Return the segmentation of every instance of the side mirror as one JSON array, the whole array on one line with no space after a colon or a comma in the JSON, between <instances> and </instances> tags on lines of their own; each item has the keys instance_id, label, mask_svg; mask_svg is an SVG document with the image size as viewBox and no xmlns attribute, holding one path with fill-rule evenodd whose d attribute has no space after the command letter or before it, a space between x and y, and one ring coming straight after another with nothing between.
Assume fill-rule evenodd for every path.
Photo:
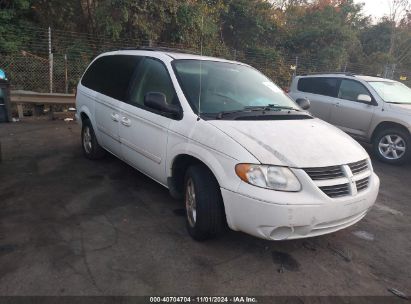
<instances>
[{"instance_id":1,"label":"side mirror","mask_svg":"<svg viewBox=\"0 0 411 304\"><path fill-rule=\"evenodd\" d=\"M311 105L309 100L305 98L300 98L296 100L296 102L303 110L307 110L309 109Z\"/></svg>"},{"instance_id":2,"label":"side mirror","mask_svg":"<svg viewBox=\"0 0 411 304\"><path fill-rule=\"evenodd\" d=\"M177 116L181 115L181 111L180 110L177 106L168 104L166 100L166 96L162 93L158 92L149 92L145 95L144 100L144 105L155 110L173 115L173 116Z\"/></svg>"},{"instance_id":3,"label":"side mirror","mask_svg":"<svg viewBox=\"0 0 411 304\"><path fill-rule=\"evenodd\" d=\"M365 94L360 94L359 96L358 94L357 101L362 102L371 103L372 99L369 95Z\"/></svg>"}]
</instances>

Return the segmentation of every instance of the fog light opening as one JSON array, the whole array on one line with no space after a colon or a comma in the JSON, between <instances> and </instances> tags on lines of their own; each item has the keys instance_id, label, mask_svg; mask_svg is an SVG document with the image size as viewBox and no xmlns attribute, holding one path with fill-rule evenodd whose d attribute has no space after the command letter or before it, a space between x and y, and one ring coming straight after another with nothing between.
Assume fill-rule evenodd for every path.
<instances>
[{"instance_id":1,"label":"fog light opening","mask_svg":"<svg viewBox=\"0 0 411 304\"><path fill-rule=\"evenodd\" d=\"M272 230L272 231L270 234L270 238L274 240L284 240L288 238L292 235L294 231L293 227L290 227L284 226L282 227L278 227Z\"/></svg>"}]
</instances>

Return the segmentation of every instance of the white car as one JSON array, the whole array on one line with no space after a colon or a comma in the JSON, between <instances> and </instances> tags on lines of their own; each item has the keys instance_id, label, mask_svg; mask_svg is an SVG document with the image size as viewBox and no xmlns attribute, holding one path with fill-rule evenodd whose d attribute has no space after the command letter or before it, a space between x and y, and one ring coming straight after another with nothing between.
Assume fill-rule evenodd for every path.
<instances>
[{"instance_id":1,"label":"white car","mask_svg":"<svg viewBox=\"0 0 411 304\"><path fill-rule=\"evenodd\" d=\"M172 197L184 198L188 233L196 240L211 238L222 232L227 224L232 229L270 240L279 240L311 237L333 232L357 223L365 216L375 202L379 188L379 179L374 172L368 155L362 147L348 135L327 123L311 116L307 111L309 101L301 99L295 102L265 76L246 64L215 58L150 49L116 51L100 55L90 65L79 83L77 93L77 119L82 125L82 145L85 156L91 159L100 158L108 151L169 189Z\"/></svg>"}]
</instances>

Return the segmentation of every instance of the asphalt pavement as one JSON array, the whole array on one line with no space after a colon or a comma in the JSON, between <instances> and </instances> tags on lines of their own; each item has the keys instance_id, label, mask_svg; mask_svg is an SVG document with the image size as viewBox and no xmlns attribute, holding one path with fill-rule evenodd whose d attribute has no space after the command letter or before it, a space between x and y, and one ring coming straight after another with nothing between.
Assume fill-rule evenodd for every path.
<instances>
[{"instance_id":1,"label":"asphalt pavement","mask_svg":"<svg viewBox=\"0 0 411 304\"><path fill-rule=\"evenodd\" d=\"M239 232L229 231L220 238L202 243L193 241L186 232L182 202L172 199L166 189L111 155L100 161L90 161L83 157L80 144L80 128L76 123L70 122L42 120L0 124L0 136L2 159L0 163L0 295L223 295L261 295L336 296L390 296L393 289L411 295L411 165L398 167L386 165L374 160L374 167L381 180L381 189L376 205L364 220L352 227L330 235L303 240L276 242L261 240Z\"/></svg>"}]
</instances>

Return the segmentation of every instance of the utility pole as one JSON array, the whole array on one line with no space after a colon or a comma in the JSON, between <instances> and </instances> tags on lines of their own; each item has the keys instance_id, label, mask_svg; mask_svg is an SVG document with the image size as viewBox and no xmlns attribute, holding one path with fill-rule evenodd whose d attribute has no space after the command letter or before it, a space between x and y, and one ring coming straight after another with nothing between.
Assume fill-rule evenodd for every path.
<instances>
[{"instance_id":1,"label":"utility pole","mask_svg":"<svg viewBox=\"0 0 411 304\"><path fill-rule=\"evenodd\" d=\"M65 93L68 94L68 71L67 58L67 54L64 54L65 70Z\"/></svg>"},{"instance_id":2,"label":"utility pole","mask_svg":"<svg viewBox=\"0 0 411 304\"><path fill-rule=\"evenodd\" d=\"M388 76L388 64L386 64L384 68L383 78L387 78Z\"/></svg>"},{"instance_id":3,"label":"utility pole","mask_svg":"<svg viewBox=\"0 0 411 304\"><path fill-rule=\"evenodd\" d=\"M293 78L297 76L297 72L298 66L299 57L297 56L296 55L295 63L295 67L294 71Z\"/></svg>"},{"instance_id":4,"label":"utility pole","mask_svg":"<svg viewBox=\"0 0 411 304\"><path fill-rule=\"evenodd\" d=\"M51 93L53 93L53 58L51 40L51 27L49 27L48 30L48 37L49 55L49 82L50 86L49 91Z\"/></svg>"},{"instance_id":5,"label":"utility pole","mask_svg":"<svg viewBox=\"0 0 411 304\"><path fill-rule=\"evenodd\" d=\"M392 78L390 78L394 80L395 78L395 73L397 65L395 64L393 64L392 67Z\"/></svg>"}]
</instances>

